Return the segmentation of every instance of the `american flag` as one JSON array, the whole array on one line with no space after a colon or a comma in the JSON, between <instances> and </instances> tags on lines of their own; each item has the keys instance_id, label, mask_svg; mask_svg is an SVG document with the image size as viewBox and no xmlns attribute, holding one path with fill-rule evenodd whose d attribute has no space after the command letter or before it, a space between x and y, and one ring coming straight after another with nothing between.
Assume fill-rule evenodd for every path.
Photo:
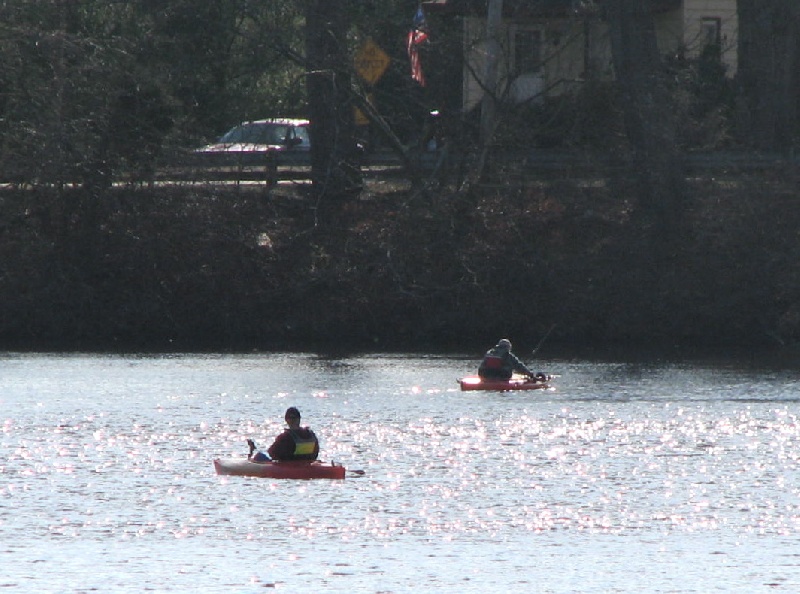
<instances>
[{"instance_id":1,"label":"american flag","mask_svg":"<svg viewBox=\"0 0 800 594\"><path fill-rule=\"evenodd\" d=\"M427 28L423 11L420 6L415 14L412 22L414 27L409 31L407 38L407 50L411 67L411 75L414 80L418 82L421 86L425 86L425 79L422 70L418 47L428 39Z\"/></svg>"}]
</instances>

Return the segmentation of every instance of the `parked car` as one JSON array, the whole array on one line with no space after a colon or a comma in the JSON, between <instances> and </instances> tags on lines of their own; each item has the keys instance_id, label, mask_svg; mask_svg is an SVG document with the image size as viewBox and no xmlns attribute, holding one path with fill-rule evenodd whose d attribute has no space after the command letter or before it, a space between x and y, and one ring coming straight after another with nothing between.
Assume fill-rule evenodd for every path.
<instances>
[{"instance_id":1,"label":"parked car","mask_svg":"<svg viewBox=\"0 0 800 594\"><path fill-rule=\"evenodd\" d=\"M263 165L268 155L276 155L278 164L296 164L301 165L310 163L310 152L309 121L304 119L280 118L267 119L245 122L234 127L213 143L196 150L195 153L210 161L242 165Z\"/></svg>"}]
</instances>

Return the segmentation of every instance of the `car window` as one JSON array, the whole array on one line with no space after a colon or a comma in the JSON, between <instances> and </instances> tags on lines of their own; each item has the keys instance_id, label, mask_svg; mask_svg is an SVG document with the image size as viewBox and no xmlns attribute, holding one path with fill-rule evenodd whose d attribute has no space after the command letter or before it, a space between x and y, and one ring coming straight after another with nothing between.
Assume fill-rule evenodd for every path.
<instances>
[{"instance_id":1,"label":"car window","mask_svg":"<svg viewBox=\"0 0 800 594\"><path fill-rule=\"evenodd\" d=\"M295 137L301 141L297 146L303 146L307 147L310 146L309 130L307 126L299 126L295 128Z\"/></svg>"},{"instance_id":2,"label":"car window","mask_svg":"<svg viewBox=\"0 0 800 594\"><path fill-rule=\"evenodd\" d=\"M267 126L261 126L256 143L261 144L283 144L287 137L289 131L289 127L285 125L269 125Z\"/></svg>"},{"instance_id":3,"label":"car window","mask_svg":"<svg viewBox=\"0 0 800 594\"><path fill-rule=\"evenodd\" d=\"M254 123L238 126L227 133L218 142L228 144L237 143L260 144L276 145L284 143L288 130L288 126L284 125L260 123Z\"/></svg>"}]
</instances>

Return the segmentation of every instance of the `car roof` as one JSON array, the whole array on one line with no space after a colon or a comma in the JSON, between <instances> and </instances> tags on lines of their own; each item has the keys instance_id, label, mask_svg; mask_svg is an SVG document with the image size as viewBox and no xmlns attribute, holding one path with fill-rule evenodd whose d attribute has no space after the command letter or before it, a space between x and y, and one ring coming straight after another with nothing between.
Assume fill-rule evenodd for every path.
<instances>
[{"instance_id":1,"label":"car roof","mask_svg":"<svg viewBox=\"0 0 800 594\"><path fill-rule=\"evenodd\" d=\"M305 126L310 124L309 120L296 118L268 118L270 119L265 119L242 122L240 125L255 124L278 124L282 125Z\"/></svg>"}]
</instances>

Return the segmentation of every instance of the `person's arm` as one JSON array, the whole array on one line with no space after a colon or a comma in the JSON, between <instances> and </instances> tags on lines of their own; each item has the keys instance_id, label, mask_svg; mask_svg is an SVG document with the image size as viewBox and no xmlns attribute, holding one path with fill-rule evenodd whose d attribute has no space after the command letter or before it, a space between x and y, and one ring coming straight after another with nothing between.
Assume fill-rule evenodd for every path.
<instances>
[{"instance_id":1,"label":"person's arm","mask_svg":"<svg viewBox=\"0 0 800 594\"><path fill-rule=\"evenodd\" d=\"M286 460L291 458L294 451L294 442L291 436L287 431L278 436L268 450L269 457L275 460Z\"/></svg>"},{"instance_id":2,"label":"person's arm","mask_svg":"<svg viewBox=\"0 0 800 594\"><path fill-rule=\"evenodd\" d=\"M536 375L532 371L527 368L516 356L509 352L509 356L513 366L514 371L527 375L529 377L533 377Z\"/></svg>"}]
</instances>

